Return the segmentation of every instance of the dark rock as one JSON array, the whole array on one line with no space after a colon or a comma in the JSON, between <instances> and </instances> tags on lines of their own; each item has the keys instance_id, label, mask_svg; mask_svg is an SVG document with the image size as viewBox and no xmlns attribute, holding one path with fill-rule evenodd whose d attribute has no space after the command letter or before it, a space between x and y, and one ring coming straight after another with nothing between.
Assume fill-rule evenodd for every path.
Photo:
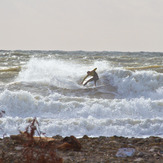
<instances>
[{"instance_id":1,"label":"dark rock","mask_svg":"<svg viewBox=\"0 0 163 163\"><path fill-rule=\"evenodd\" d=\"M59 135L55 135L57 136L53 136L52 138L57 139L63 139L63 137Z\"/></svg>"},{"instance_id":2,"label":"dark rock","mask_svg":"<svg viewBox=\"0 0 163 163\"><path fill-rule=\"evenodd\" d=\"M90 138L86 135L85 135L81 138L85 139L89 139Z\"/></svg>"}]
</instances>

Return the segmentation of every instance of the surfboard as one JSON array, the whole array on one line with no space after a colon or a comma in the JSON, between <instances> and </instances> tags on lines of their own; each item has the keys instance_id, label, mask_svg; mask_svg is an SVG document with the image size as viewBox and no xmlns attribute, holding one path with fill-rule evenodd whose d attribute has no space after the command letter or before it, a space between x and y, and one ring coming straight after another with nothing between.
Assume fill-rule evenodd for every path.
<instances>
[{"instance_id":1,"label":"surfboard","mask_svg":"<svg viewBox=\"0 0 163 163\"><path fill-rule=\"evenodd\" d=\"M94 82L92 87L92 85L90 86L86 85L86 86L81 87L81 89L88 91L96 90L100 92L106 93L109 94L107 93L117 95L119 94L115 92L111 89L109 89L110 84L109 86L109 84L105 85L102 85L98 84L95 86L94 87Z\"/></svg>"},{"instance_id":2,"label":"surfboard","mask_svg":"<svg viewBox=\"0 0 163 163\"><path fill-rule=\"evenodd\" d=\"M89 80L92 78L91 75L90 77L86 77L88 78L84 80L83 85ZM93 82L92 80L91 82Z\"/></svg>"}]
</instances>

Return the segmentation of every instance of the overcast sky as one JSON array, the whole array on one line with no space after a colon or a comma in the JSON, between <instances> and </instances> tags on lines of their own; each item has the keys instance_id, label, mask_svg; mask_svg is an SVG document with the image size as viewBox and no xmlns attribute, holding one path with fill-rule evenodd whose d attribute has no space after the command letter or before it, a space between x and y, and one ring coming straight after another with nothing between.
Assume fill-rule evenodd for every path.
<instances>
[{"instance_id":1,"label":"overcast sky","mask_svg":"<svg viewBox=\"0 0 163 163\"><path fill-rule=\"evenodd\" d=\"M5 49L40 50L95 50L102 51L100 50L117 51L159 51L163 52L163 0L0 0L0 49Z\"/></svg>"}]
</instances>

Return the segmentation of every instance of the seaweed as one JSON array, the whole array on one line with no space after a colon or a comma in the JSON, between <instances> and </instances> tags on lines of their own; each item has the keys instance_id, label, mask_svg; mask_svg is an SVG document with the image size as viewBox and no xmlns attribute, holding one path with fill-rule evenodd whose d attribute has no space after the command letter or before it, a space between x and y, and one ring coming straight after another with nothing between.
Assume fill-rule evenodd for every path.
<instances>
[{"instance_id":1,"label":"seaweed","mask_svg":"<svg viewBox=\"0 0 163 163\"><path fill-rule=\"evenodd\" d=\"M22 152L22 156L23 162L28 163L62 163L63 161L63 159L57 156L55 144L49 144L49 142L47 141L41 141L41 137L42 132L39 129L39 124L36 118L34 118L31 123L27 126L25 132L23 133L21 132L22 136L23 134L27 137L27 141L23 144L24 148ZM35 141L34 136L37 131L38 136L39 134L40 140L39 139L36 143L36 139Z\"/></svg>"}]
</instances>

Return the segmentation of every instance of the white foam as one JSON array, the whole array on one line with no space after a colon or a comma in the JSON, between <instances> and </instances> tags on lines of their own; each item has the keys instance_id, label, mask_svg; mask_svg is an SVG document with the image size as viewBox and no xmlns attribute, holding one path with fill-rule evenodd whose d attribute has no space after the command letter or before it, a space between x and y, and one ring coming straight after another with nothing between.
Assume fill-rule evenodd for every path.
<instances>
[{"instance_id":1,"label":"white foam","mask_svg":"<svg viewBox=\"0 0 163 163\"><path fill-rule=\"evenodd\" d=\"M135 97L139 98L142 96L146 98L162 99L163 93L162 89L163 87L163 74L154 72L152 71L138 71L134 72L121 69L114 69L109 72L110 79L113 85L117 87L118 91L119 94L124 98L135 98Z\"/></svg>"},{"instance_id":2,"label":"white foam","mask_svg":"<svg viewBox=\"0 0 163 163\"><path fill-rule=\"evenodd\" d=\"M113 135L130 136L159 135L163 134L160 132L163 128L163 123L162 116L163 118L162 100L154 100L142 98L130 99L116 99L112 100L106 99L92 99L85 97L69 97L56 93L50 95L45 97L41 97L37 100L31 93L24 91L20 91L14 92L6 90L0 96L0 101L1 109L5 111L5 115L0 121L0 128L4 128L0 133L2 136L4 133L11 134L18 133L18 129L24 129L29 123L28 119L32 119L32 117L37 117L38 121L39 121L41 130L49 136L59 134L64 136L69 135L81 136L85 134L92 136L109 136Z\"/></svg>"},{"instance_id":3,"label":"white foam","mask_svg":"<svg viewBox=\"0 0 163 163\"><path fill-rule=\"evenodd\" d=\"M91 99L84 97L69 97L61 95L57 93L45 97L41 97L37 100L31 93L25 91L21 91L13 92L6 90L0 95L0 99L1 109L6 111L6 115L14 117L15 116L26 117L30 116L35 117L46 117L44 114L51 113L53 117L62 117L66 118L77 117L82 117L86 118L90 115L97 118L118 118L116 117L123 118L150 118L159 117L163 115L163 111L162 107L163 105L162 100L154 100L141 98L129 99L116 99L112 100L106 99Z\"/></svg>"},{"instance_id":4,"label":"white foam","mask_svg":"<svg viewBox=\"0 0 163 163\"><path fill-rule=\"evenodd\" d=\"M86 65L81 63L75 62L71 60L66 61L57 59L44 59L32 58L25 67L19 74L19 75L16 80L17 81L36 82L46 82L58 87L75 89L80 87L80 85L79 85L86 74L86 72L95 68L95 67L99 67L97 71L101 72L105 70L110 65L105 61L95 61L93 66L90 64Z\"/></svg>"},{"instance_id":5,"label":"white foam","mask_svg":"<svg viewBox=\"0 0 163 163\"><path fill-rule=\"evenodd\" d=\"M143 137L151 135L156 136L163 136L163 132L161 132L163 128L163 120L161 119L146 119L142 120L132 119L97 119L91 116L90 115L87 119L81 118L76 119L74 118L68 120L63 118L64 119L53 119L49 118L47 119L37 118L37 119L39 123L39 129L44 133L46 133L46 136L51 136L59 134L60 135L65 136L74 135L78 137L80 137L86 134L89 136L111 136L115 135L119 136L136 137ZM2 130L1 129L0 135L3 136L3 134L11 135L12 134L18 134L20 130L24 131L27 126L32 119L33 118L17 118L8 117L0 119L0 126Z\"/></svg>"}]
</instances>

